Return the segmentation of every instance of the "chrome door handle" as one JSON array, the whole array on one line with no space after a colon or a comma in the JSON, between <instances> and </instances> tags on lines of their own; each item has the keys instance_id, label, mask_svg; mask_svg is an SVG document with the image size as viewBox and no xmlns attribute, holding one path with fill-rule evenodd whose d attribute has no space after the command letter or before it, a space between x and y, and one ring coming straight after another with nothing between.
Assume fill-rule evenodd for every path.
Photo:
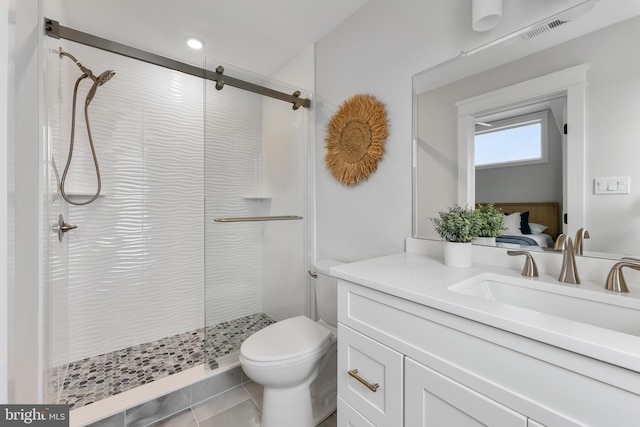
<instances>
[{"instance_id":1,"label":"chrome door handle","mask_svg":"<svg viewBox=\"0 0 640 427\"><path fill-rule=\"evenodd\" d=\"M60 214L58 220L58 222L57 227L54 227L57 232L59 241L61 242L63 238L64 233L76 228L78 227L75 225L69 224L64 221L64 217Z\"/></svg>"},{"instance_id":2,"label":"chrome door handle","mask_svg":"<svg viewBox=\"0 0 640 427\"><path fill-rule=\"evenodd\" d=\"M370 390L375 393L379 387L379 383L373 384L371 384L367 381L358 375L357 376L358 372L358 369L348 370L348 374L364 385Z\"/></svg>"}]
</instances>

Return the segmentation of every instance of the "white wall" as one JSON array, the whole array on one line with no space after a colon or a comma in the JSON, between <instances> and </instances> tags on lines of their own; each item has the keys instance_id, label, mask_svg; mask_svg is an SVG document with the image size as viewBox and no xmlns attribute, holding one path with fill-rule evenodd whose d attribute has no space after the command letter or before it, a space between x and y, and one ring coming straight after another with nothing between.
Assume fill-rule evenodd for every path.
<instances>
[{"instance_id":1,"label":"white wall","mask_svg":"<svg viewBox=\"0 0 640 427\"><path fill-rule=\"evenodd\" d=\"M412 75L455 56L461 51L473 48L581 2L574 0L544 0L533 2L504 2L503 21L497 28L486 33L474 33L471 27L471 2L464 0L429 2L421 0L370 0L365 6L316 44L317 130L316 172L317 188L317 244L318 258L331 257L346 260L357 260L402 251L404 238L411 235L412 111ZM385 103L388 111L390 132L384 157L375 173L365 182L353 188L346 188L332 179L324 165L324 149L325 127L343 100L357 93L370 93Z\"/></svg>"},{"instance_id":2,"label":"white wall","mask_svg":"<svg viewBox=\"0 0 640 427\"><path fill-rule=\"evenodd\" d=\"M14 339L9 354L9 364L14 380L13 399L17 402L38 402L40 398L40 363L43 356L41 345L40 317L42 312L40 286L41 259L40 242L41 230L40 197L40 156L39 143L40 133L39 86L39 61L38 48L42 25L40 17L38 0L20 0L16 2L15 107L15 283L15 291L13 295L13 317L11 326Z\"/></svg>"},{"instance_id":3,"label":"white wall","mask_svg":"<svg viewBox=\"0 0 640 427\"><path fill-rule=\"evenodd\" d=\"M588 59L587 86L586 134L587 142L585 173L585 226L589 231L591 238L584 242L587 250L636 256L640 256L640 172L638 164L640 157L640 145L637 140L640 130L638 115L640 108L640 56L629 54L625 41L640 38L640 17L605 29L600 33L617 34L619 42L608 41L601 36L599 42L594 39L584 43L592 48L581 55ZM631 177L630 194L610 195L596 195L593 191L593 179L620 176Z\"/></svg>"}]
</instances>

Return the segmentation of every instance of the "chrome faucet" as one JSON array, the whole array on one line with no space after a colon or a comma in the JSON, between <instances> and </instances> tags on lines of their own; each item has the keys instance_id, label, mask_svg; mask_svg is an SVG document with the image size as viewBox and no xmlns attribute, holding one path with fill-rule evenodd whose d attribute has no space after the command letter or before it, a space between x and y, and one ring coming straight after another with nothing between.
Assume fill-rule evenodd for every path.
<instances>
[{"instance_id":1,"label":"chrome faucet","mask_svg":"<svg viewBox=\"0 0 640 427\"><path fill-rule=\"evenodd\" d=\"M563 260L560 274L558 280L563 283L580 284L580 280L575 261L575 255L573 243L570 237L566 236L565 234L561 234L558 238L554 247L555 248L563 250Z\"/></svg>"},{"instance_id":2,"label":"chrome faucet","mask_svg":"<svg viewBox=\"0 0 640 427\"><path fill-rule=\"evenodd\" d=\"M525 263L521 275L528 277L539 277L537 266L532 255L528 251L524 251L508 250L507 253L510 256L525 255L526 257Z\"/></svg>"},{"instance_id":3,"label":"chrome faucet","mask_svg":"<svg viewBox=\"0 0 640 427\"><path fill-rule=\"evenodd\" d=\"M583 255L584 243L584 239L589 239L590 237L589 233L585 228L581 228L576 232L575 239L575 254L578 255L582 256Z\"/></svg>"},{"instance_id":4,"label":"chrome faucet","mask_svg":"<svg viewBox=\"0 0 640 427\"><path fill-rule=\"evenodd\" d=\"M640 271L640 263L625 261L620 261L613 266L610 271L606 280L605 288L612 291L619 292L629 292L627 285L622 273L622 267L628 267Z\"/></svg>"}]
</instances>

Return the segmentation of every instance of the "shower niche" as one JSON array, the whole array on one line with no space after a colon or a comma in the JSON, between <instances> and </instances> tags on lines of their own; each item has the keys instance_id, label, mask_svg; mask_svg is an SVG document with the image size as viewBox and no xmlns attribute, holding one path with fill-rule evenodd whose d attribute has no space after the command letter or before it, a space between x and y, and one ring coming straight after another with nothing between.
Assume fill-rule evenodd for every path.
<instances>
[{"instance_id":1,"label":"shower niche","mask_svg":"<svg viewBox=\"0 0 640 427\"><path fill-rule=\"evenodd\" d=\"M292 109L291 104L226 84L221 90L205 75L216 72L218 61L204 60L200 77L63 39L46 38L44 51L46 131L45 140L44 224L56 224L60 215L77 227L61 239L47 225L44 243L46 320L46 402L71 404L72 410L203 364L209 369L236 364L239 346L245 336L273 322L309 311L307 207L308 203L307 164L310 136L310 116L308 108ZM77 116L73 124L74 85L84 72L77 63L90 70L116 70L109 81L90 94L95 81L77 88ZM225 64L225 74L284 93L306 92ZM99 164L101 194L90 203L79 205L68 203L60 193L60 182L68 158L72 127L74 149L65 180L65 191L74 200L87 201L98 186L95 163ZM60 47L76 60L60 55ZM94 161L89 133L94 146Z\"/></svg>"}]
</instances>

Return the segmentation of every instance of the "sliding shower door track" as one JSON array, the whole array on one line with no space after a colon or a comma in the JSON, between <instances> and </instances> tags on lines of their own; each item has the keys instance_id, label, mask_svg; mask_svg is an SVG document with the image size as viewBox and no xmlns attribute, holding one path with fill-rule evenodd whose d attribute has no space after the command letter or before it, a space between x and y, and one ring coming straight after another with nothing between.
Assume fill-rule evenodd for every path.
<instances>
[{"instance_id":1,"label":"sliding shower door track","mask_svg":"<svg viewBox=\"0 0 640 427\"><path fill-rule=\"evenodd\" d=\"M152 64L216 82L216 89L220 90L227 85L294 104L292 109L296 110L301 107L309 108L311 104L310 98L300 98L300 92L296 91L291 95L249 82L232 77L224 74L224 68L219 66L213 71L191 65L106 39L63 26L53 19L45 18L45 32L47 36L58 39L62 38L68 40L142 61Z\"/></svg>"}]
</instances>

